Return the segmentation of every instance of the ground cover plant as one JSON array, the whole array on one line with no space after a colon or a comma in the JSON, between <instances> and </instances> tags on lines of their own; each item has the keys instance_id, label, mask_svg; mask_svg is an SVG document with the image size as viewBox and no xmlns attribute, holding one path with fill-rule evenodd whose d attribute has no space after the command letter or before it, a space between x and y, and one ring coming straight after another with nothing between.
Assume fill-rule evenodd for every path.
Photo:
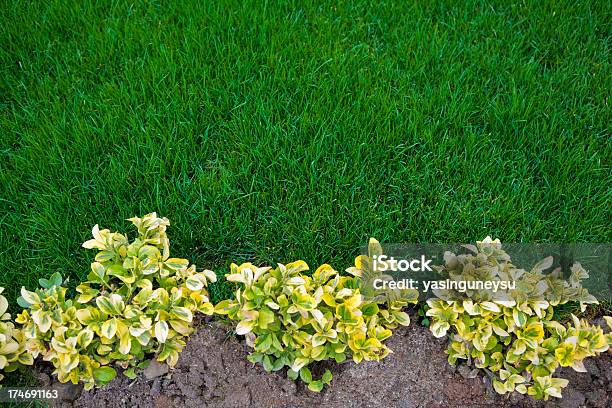
<instances>
[{"instance_id":1,"label":"ground cover plant","mask_svg":"<svg viewBox=\"0 0 612 408\"><path fill-rule=\"evenodd\" d=\"M563 388L567 386L569 380L553 376L558 368L571 366L575 371L586 372L583 360L607 351L612 343L612 333L604 334L603 328L571 315L572 321L568 324L563 324L554 318L554 307L573 301L579 303L582 311L589 304L596 304L597 300L581 285L581 281L589 277L588 273L578 262L571 267L571 274L566 281L560 267L550 271L554 258L549 257L539 262L527 271L514 265L499 241L488 238L474 246L468 246L472 253L457 255L447 252L444 257L444 265L437 267L451 279L470 280L511 280L516 282L516 289L509 291L504 299L492 298L492 291L476 290L465 293L454 290L435 291L438 297L427 301L428 308L426 315L431 318L430 331L437 337L449 337L447 353L449 363L454 365L463 360L488 373L496 391L501 394L517 391L522 394L528 394L536 399L561 398ZM605 319L610 325L610 317Z\"/></svg>"},{"instance_id":2,"label":"ground cover plant","mask_svg":"<svg viewBox=\"0 0 612 408\"><path fill-rule=\"evenodd\" d=\"M141 218L135 217L130 219L138 232L138 237L132 241L125 235L95 226L92 231L93 238L82 245L86 248L98 250L86 281L76 286L77 296L69 297L60 274L55 274L49 279L41 279L41 288L33 291L22 288L18 303L27 308L15 318L29 360L40 356L55 367L54 373L60 382L84 383L86 389L106 384L117 375L116 368L121 367L126 376L135 376L135 368L141 368L151 356L173 367L185 344L186 337L193 332L192 323L194 313L213 314L206 289L208 282L217 280L211 271L196 272L196 267L183 258L170 258L170 244L166 231L169 221L152 213Z\"/></svg>"},{"instance_id":3,"label":"ground cover plant","mask_svg":"<svg viewBox=\"0 0 612 408\"><path fill-rule=\"evenodd\" d=\"M19 365L31 365L33 361L32 355L25 351L25 340L22 332L18 329L16 329L14 324L11 320L11 316L7 311L9 304L7 300L2 294L4 288L0 287L0 383L3 378L3 372L11 372L17 369Z\"/></svg>"},{"instance_id":4,"label":"ground cover plant","mask_svg":"<svg viewBox=\"0 0 612 408\"><path fill-rule=\"evenodd\" d=\"M373 288L373 279L392 279L371 267L373 257L383 255L382 247L376 239L370 239L367 255L359 255L344 277L325 263L309 276L304 273L310 268L303 260L271 268L250 264L232 265L226 281L240 284L234 298L211 305L205 288L217 279L213 271L199 271L185 259L171 258L166 228L170 221L152 214L129 219L138 230L138 238L130 242L127 236L93 227L93 239L84 242L83 247L98 250L87 281L77 286L75 299L69 298L59 273L39 280L41 288L32 292L23 287L18 303L26 308L11 322L6 298L0 295L0 348L2 369L8 373L21 365L31 365L40 354L55 367L54 373L60 382L84 383L86 389L105 385L116 377L118 366L128 378L136 378L136 368L143 368L151 355L173 368L192 328L193 313L220 314L237 321L236 334L246 336L247 343L253 350L247 358L251 363L261 363L267 372L287 369L287 377L305 382L311 391L320 392L332 379L332 372L327 368L318 379L311 372L312 363L334 359L339 364L350 358L355 362L382 360L392 351L383 343L399 325L408 326L411 319L403 309L410 303L417 304L418 290L382 290ZM580 264L573 264L568 281L564 280L560 267L547 274L542 273L553 265L552 256L540 261L528 272L515 266L499 241L488 239L465 247L474 253L458 255L448 252L444 256L444 265L434 267L455 280L514 280L517 286L501 299L493 299L489 291L434 290L438 298L428 300L426 315L431 318L430 330L438 338L449 333L448 360L452 365L462 359L485 371L500 395L515 391L538 398L560 397L569 380L553 377L557 368L570 366L577 371L586 371L583 360L607 351L612 343L612 333L605 334L602 328L572 315L573 325L565 325L554 319L554 307L572 301L579 302L581 310L598 301L580 284L589 275ZM605 320L612 330L612 318L606 315Z\"/></svg>"},{"instance_id":5,"label":"ground cover plant","mask_svg":"<svg viewBox=\"0 0 612 408\"><path fill-rule=\"evenodd\" d=\"M339 364L350 358L356 363L382 360L392 351L383 343L399 325L408 326L410 322L409 316L403 309L410 303L416 304L419 292L394 290L372 292L369 280L373 277L367 267L370 256L382 253L381 245L374 239L370 239L368 256L357 256L355 266L347 269L352 276L342 276L328 264L321 265L311 276L304 274L310 267L303 261L297 261L286 265L280 264L274 269L267 267L257 267L249 263L240 265L232 264L230 274L225 275L228 281L240 284L233 299L220 302L215 308L216 312L237 321L236 334L246 336L247 342L254 350L248 357L249 361L262 364L266 371L278 371L288 367L287 374L292 379L300 378L313 391L318 392L333 379L331 372L326 369L320 379L314 378L309 366L313 363L333 359Z\"/></svg>"}]
</instances>

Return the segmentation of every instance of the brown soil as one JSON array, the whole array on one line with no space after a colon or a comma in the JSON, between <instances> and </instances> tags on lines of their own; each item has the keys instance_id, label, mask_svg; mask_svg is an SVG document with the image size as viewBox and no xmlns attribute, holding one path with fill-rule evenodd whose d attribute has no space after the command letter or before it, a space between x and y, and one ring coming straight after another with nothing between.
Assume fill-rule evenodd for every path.
<instances>
[{"instance_id":1,"label":"brown soil","mask_svg":"<svg viewBox=\"0 0 612 408\"><path fill-rule=\"evenodd\" d=\"M219 321L201 325L189 342L174 370L163 376L148 380L142 375L134 381L120 376L104 388L83 393L73 402L64 402L62 406L85 407L307 407L459 407L500 406L557 406L568 407L587 406L606 407L612 404L612 360L610 354L586 361L589 373L579 373L564 369L560 375L570 380L570 385L563 391L563 399L546 402L536 402L515 392L512 396L498 396L483 377L469 378L469 369L462 367L456 370L447 363L444 352L445 342L432 337L427 329L414 323L408 328L398 329L387 343L395 352L381 362L332 364L328 366L335 375L331 386L318 395L286 378L283 372L268 374L259 366L254 366L245 359L248 349L244 342L229 334L229 328Z\"/></svg>"}]
</instances>

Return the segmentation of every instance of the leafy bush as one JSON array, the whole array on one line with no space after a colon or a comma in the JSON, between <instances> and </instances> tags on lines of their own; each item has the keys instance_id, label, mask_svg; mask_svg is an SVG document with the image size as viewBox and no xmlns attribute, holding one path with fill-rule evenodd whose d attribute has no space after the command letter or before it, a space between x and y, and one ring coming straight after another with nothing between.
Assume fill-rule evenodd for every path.
<instances>
[{"instance_id":1,"label":"leafy bush","mask_svg":"<svg viewBox=\"0 0 612 408\"><path fill-rule=\"evenodd\" d=\"M440 291L436 294L441 298L427 300L429 310L425 313L432 318L430 329L436 337L443 337L449 332L450 341L447 351L449 363L454 364L459 360L465 360L486 371L492 377L495 390L501 394L515 391L538 398L561 397L561 389L568 384L568 380L552 377L559 366L570 366L577 371L585 371L583 362L584 358L605 352L612 342L611 334L604 334L602 329L572 315L573 323L566 326L553 319L553 306L577 300L583 309L587 303L597 303L596 299L580 286L581 280L588 277L588 273L577 263L572 266L568 281L564 280L560 268L548 273L542 273L552 266L552 258L547 258L537 264L528 272L514 266L498 240L493 241L488 237L474 247L470 247L474 254L458 255L445 253L445 265L439 269L449 274L450 279L507 280L516 280L517 287L508 300L489 300L490 293L474 291L467 298L466 294L450 291Z\"/></svg>"},{"instance_id":2,"label":"leafy bush","mask_svg":"<svg viewBox=\"0 0 612 408\"><path fill-rule=\"evenodd\" d=\"M169 241L165 231L170 221L153 213L140 218L129 219L138 230L138 238L131 242L122 234L99 229L97 225L92 230L93 238L82 245L86 248L98 250L86 281L75 288L78 293L75 299L67 298L60 274L55 274L48 280L40 279L41 288L33 292L22 288L18 303L27 308L15 320L22 325L28 351L34 359L39 355L54 365L56 375L61 382L83 382L87 389L110 382L116 375L115 366L123 367L127 376L134 376L134 368L142 366L145 356L153 353L159 361L165 361L171 366L175 365L179 354L185 345L185 339L193 330L191 326L194 311L211 315L215 309L208 299L206 288L209 281L215 282L217 276L211 271L196 272L196 268L185 259L170 258Z\"/></svg>"},{"instance_id":3,"label":"leafy bush","mask_svg":"<svg viewBox=\"0 0 612 408\"><path fill-rule=\"evenodd\" d=\"M305 262L299 261L286 265L279 264L276 269L257 267L249 263L231 265L231 273L226 276L227 280L240 284L234 299L222 301L216 306L215 311L237 321L236 333L246 336L248 345L255 349L247 358L254 363L261 363L266 371L277 371L288 366L288 376L293 379L301 378L312 391L318 392L333 379L331 373L327 370L320 379L313 379L309 366L313 362L332 359L340 363L350 357L355 362L380 360L391 352L383 342L398 325L409 325L409 316L402 310L409 300L397 298L391 301L367 299L359 292L362 285L362 258L358 257L355 268L348 269L355 277L341 276L327 264L321 266L310 276L301 273L309 269Z\"/></svg>"},{"instance_id":4,"label":"leafy bush","mask_svg":"<svg viewBox=\"0 0 612 408\"><path fill-rule=\"evenodd\" d=\"M23 332L15 328L14 324L10 321L11 317L7 312L8 308L8 302L2 294L4 288L0 286L0 381L3 377L1 371L8 372L14 371L20 364L25 365L32 365L33 359L29 353L25 352Z\"/></svg>"}]
</instances>

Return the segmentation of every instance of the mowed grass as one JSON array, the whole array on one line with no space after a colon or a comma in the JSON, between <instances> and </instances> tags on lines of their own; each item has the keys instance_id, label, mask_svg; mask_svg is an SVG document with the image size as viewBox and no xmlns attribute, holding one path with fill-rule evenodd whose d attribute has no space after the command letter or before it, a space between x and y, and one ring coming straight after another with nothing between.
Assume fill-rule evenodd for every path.
<instances>
[{"instance_id":1,"label":"mowed grass","mask_svg":"<svg viewBox=\"0 0 612 408\"><path fill-rule=\"evenodd\" d=\"M172 253L224 274L232 260L266 264L304 259L312 266L329 262L340 271L347 267L371 235L384 242L470 242L488 235L510 242L609 242L611 237L610 109L612 7L610 1L457 1L427 2L399 1L270 2L264 1L104 1L0 1L0 281L13 301L21 285L35 288L37 279L60 270L74 283L86 277L93 253L80 247L94 225L132 233L127 217L154 211L171 219ZM228 286L220 283L212 288L215 301L229 294Z\"/></svg>"}]
</instances>

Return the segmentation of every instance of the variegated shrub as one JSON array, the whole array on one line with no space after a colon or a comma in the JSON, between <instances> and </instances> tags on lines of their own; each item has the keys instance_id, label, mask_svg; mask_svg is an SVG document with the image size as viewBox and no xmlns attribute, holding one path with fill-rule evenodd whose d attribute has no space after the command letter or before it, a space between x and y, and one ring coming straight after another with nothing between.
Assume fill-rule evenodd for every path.
<instances>
[{"instance_id":1,"label":"variegated shrub","mask_svg":"<svg viewBox=\"0 0 612 408\"><path fill-rule=\"evenodd\" d=\"M78 293L75 299L68 299L60 277L56 275L48 280L41 280L42 288L32 292L22 288L20 304L27 307L15 320L23 326L27 349L33 358L39 355L54 365L56 375L61 382L83 382L88 389L108 382L116 375L115 366L123 367L127 376L134 376L134 367L139 366L148 355L155 355L158 360L174 365L185 344L185 339L192 331L193 313L198 312L210 315L214 309L208 298L206 285L217 278L212 271L197 272L187 259L170 258L168 238L166 234L168 220L153 213L140 218L129 219L138 230L138 237L130 242L126 235L99 229L97 225L92 230L93 238L82 245L86 248L98 250L86 281L75 288Z\"/></svg>"},{"instance_id":2,"label":"variegated shrub","mask_svg":"<svg viewBox=\"0 0 612 408\"><path fill-rule=\"evenodd\" d=\"M329 265L322 265L310 276L303 273L310 268L304 261L298 261L285 265L279 264L275 269L258 267L248 263L240 265L232 264L230 274L226 275L228 281L239 283L235 299L222 301L215 308L216 313L228 315L230 319L238 321L236 329L237 334L246 336L247 342L254 350L247 359L254 363L261 363L266 371L277 371L288 366L288 376L293 379L301 378L312 391L318 392L333 379L331 373L327 370L320 379L313 379L309 366L314 362L330 359L340 363L351 357L354 362L381 360L391 352L384 342L398 325L409 325L409 316L402 310L409 300L397 298L391 301L367 299L361 293L361 278L357 276L341 276ZM355 275L362 274L360 258L358 258L356 267L348 270ZM416 297L409 302L416 303Z\"/></svg>"},{"instance_id":3,"label":"variegated shrub","mask_svg":"<svg viewBox=\"0 0 612 408\"><path fill-rule=\"evenodd\" d=\"M465 255L445 254L445 265L439 269L452 279L513 280L517 282L516 290L509 292L510 297L501 301L491 297L491 292L473 292L468 295L451 291L440 291L436 294L441 298L427 300L429 310L425 313L431 317L430 329L436 337L449 336L448 359L451 364L464 360L487 372L492 377L495 390L502 394L515 391L545 400L551 396L560 398L562 388L569 384L567 380L553 376L559 366L571 366L577 371L585 371L583 359L607 351L612 341L611 334L605 335L601 327L592 325L572 315L573 322L567 326L553 320L553 307L571 301L580 302L582 309L588 303L598 302L579 282L589 275L579 264L575 264L568 280L564 280L560 269L544 274L552 265L552 258L547 258L537 264L528 272L514 266L498 240L492 241L489 237L474 247L468 247L474 253Z\"/></svg>"},{"instance_id":4,"label":"variegated shrub","mask_svg":"<svg viewBox=\"0 0 612 408\"><path fill-rule=\"evenodd\" d=\"M20 364L25 365L32 365L33 359L29 353L25 352L23 332L16 327L11 320L11 315L7 313L8 307L8 303L6 299L2 294L4 288L0 286L0 381L3 377L2 372L10 372L16 370Z\"/></svg>"}]
</instances>

